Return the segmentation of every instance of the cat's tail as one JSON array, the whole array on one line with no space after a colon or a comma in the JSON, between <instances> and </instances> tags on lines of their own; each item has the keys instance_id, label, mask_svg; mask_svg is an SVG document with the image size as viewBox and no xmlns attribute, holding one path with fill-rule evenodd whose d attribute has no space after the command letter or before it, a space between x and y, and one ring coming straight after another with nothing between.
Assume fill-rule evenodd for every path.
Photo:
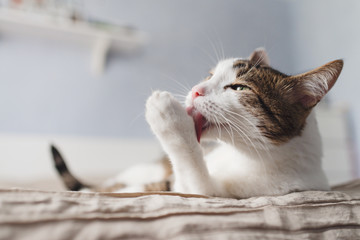
<instances>
[{"instance_id":1,"label":"cat's tail","mask_svg":"<svg viewBox=\"0 0 360 240\"><path fill-rule=\"evenodd\" d=\"M73 175L69 170L63 158L57 148L53 145L51 145L51 151L54 163L54 165L62 180L65 185L69 190L74 191L78 191L85 188L89 188L89 186L81 182L76 178Z\"/></svg>"}]
</instances>

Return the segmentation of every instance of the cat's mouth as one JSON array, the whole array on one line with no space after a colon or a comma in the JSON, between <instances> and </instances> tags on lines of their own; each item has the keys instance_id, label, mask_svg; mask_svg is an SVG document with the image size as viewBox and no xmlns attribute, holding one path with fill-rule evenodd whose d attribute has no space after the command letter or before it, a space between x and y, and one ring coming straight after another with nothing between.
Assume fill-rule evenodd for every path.
<instances>
[{"instance_id":1,"label":"cat's mouth","mask_svg":"<svg viewBox=\"0 0 360 240\"><path fill-rule=\"evenodd\" d=\"M187 107L187 111L188 115L192 116L194 121L197 138L198 142L200 142L200 139L202 134L210 125L209 121L198 111L193 107Z\"/></svg>"}]
</instances>

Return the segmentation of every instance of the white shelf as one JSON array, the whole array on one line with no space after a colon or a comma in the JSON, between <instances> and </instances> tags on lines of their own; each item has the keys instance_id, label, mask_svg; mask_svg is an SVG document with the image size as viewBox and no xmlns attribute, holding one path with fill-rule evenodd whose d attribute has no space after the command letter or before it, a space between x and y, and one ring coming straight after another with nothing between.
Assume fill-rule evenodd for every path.
<instances>
[{"instance_id":1,"label":"white shelf","mask_svg":"<svg viewBox=\"0 0 360 240\"><path fill-rule=\"evenodd\" d=\"M131 28L92 23L84 21L74 21L70 19L51 16L46 14L42 14L16 10L5 8L0 8L0 32L3 33L28 34L36 34L37 36L57 39L71 41L87 45L92 48L91 69L95 75L99 75L103 73L106 62L106 57L110 49L118 51L132 51L144 45L146 41L146 34Z\"/></svg>"}]
</instances>

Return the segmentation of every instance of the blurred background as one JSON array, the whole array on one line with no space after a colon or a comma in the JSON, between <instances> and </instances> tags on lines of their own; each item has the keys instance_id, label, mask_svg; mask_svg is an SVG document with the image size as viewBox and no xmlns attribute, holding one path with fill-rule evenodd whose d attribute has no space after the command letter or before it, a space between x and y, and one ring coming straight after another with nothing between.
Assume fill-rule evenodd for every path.
<instances>
[{"instance_id":1,"label":"blurred background","mask_svg":"<svg viewBox=\"0 0 360 240\"><path fill-rule=\"evenodd\" d=\"M360 134L360 109L357 105L359 101L360 25L360 2L356 0L305 0L301 1L281 0L197 0L168 1L164 0L81 0L0 0L0 187L12 186L55 189L61 186L53 169L49 151L49 144L54 143L62 150L73 172L82 179L92 182L114 174L125 167L141 161L152 161L161 155L161 149L151 133L144 119L144 103L154 89L168 90L181 98L194 84L203 79L219 59L225 57L247 57L256 48L262 46L267 49L273 67L287 74L301 73L339 58L345 59L345 66L339 80L326 99L317 109L325 150L324 165L331 183L339 183L359 176L357 152L360 145L356 140Z\"/></svg>"}]
</instances>

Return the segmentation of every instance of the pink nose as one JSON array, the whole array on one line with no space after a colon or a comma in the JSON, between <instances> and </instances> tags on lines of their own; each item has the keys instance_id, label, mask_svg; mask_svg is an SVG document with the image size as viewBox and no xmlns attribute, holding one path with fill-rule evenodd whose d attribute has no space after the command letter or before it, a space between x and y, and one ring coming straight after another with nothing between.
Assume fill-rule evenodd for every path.
<instances>
[{"instance_id":1,"label":"pink nose","mask_svg":"<svg viewBox=\"0 0 360 240\"><path fill-rule=\"evenodd\" d=\"M205 88L197 86L196 86L192 88L192 99L194 99L200 96L204 96L205 94Z\"/></svg>"}]
</instances>

